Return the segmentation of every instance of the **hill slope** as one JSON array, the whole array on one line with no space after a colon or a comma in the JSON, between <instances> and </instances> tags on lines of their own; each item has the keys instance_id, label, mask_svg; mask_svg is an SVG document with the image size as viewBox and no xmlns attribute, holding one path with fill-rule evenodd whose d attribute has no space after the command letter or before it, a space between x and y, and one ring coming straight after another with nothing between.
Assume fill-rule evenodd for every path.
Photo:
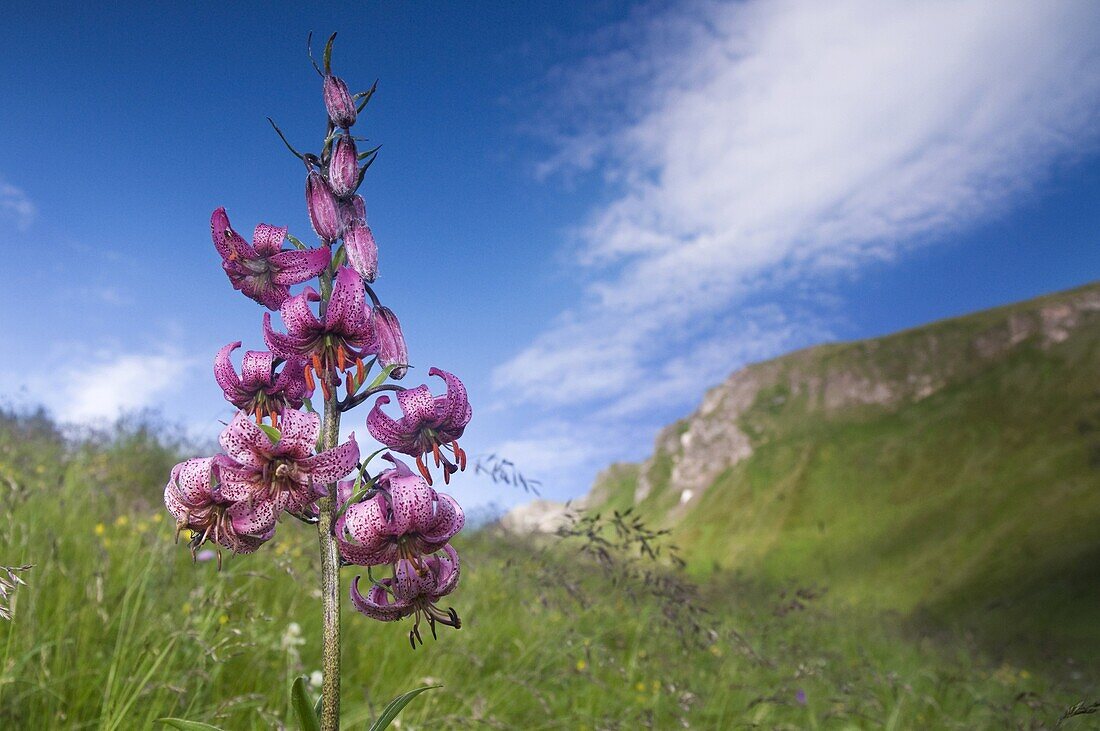
<instances>
[{"instance_id":1,"label":"hill slope","mask_svg":"<svg viewBox=\"0 0 1100 731\"><path fill-rule=\"evenodd\" d=\"M660 433L653 456L640 465L617 465L602 474L586 502L593 510L634 508L649 521L669 527L697 570L717 564L763 580L797 579L826 585L834 598L868 607L926 611L952 619L993 616L1001 639L1035 633L1100 646L1100 440L1100 284L1093 285L872 340L816 347L742 369L707 393L697 412Z\"/></svg>"}]
</instances>

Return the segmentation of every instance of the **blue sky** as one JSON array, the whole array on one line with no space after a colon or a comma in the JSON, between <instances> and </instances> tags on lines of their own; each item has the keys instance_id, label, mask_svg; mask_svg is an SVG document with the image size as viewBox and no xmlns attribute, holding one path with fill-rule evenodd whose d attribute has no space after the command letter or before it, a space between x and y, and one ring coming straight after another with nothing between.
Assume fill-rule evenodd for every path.
<instances>
[{"instance_id":1,"label":"blue sky","mask_svg":"<svg viewBox=\"0 0 1100 731\"><path fill-rule=\"evenodd\" d=\"M0 324L7 355L0 367L0 398L22 405L44 403L62 420L102 422L124 409L150 407L199 436L210 436L230 414L208 368L217 348L236 339L261 348L260 308L230 289L209 239L209 211L224 204L238 230L269 221L307 238L301 169L266 125L270 114L302 148L315 147L324 126L318 79L304 54L306 33L339 30L334 69L358 88L380 78L379 92L356 130L384 146L362 189L381 251L380 295L400 314L419 374L436 364L467 380L476 411L465 448L508 453L556 499L580 495L609 461L645 457L658 427L693 410L704 392L742 364L822 341L865 337L1093 281L1099 277L1100 5L1085 0L1048 6L1008 2L896 4L852 0L835 3L409 3L104 5L96 8L46 3L16 8L0 31L6 53L0 80L0 234L10 297ZM470 503L516 501L523 496L467 475L456 492ZM365 407L346 424L365 437Z\"/></svg>"}]
</instances>

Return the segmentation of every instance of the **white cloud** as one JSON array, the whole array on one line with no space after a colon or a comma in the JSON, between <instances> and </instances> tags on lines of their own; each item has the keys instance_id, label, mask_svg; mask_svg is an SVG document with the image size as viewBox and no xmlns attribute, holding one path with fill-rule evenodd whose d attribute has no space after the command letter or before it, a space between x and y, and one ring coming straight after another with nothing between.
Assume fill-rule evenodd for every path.
<instances>
[{"instance_id":1,"label":"white cloud","mask_svg":"<svg viewBox=\"0 0 1100 731\"><path fill-rule=\"evenodd\" d=\"M585 265L585 297L494 374L494 383L507 397L554 406L600 403L608 415L633 413L661 398L692 399L706 386L748 359L762 358L816 338L828 328L797 322L787 303L793 290L959 229L1001 211L1060 162L1093 149L1100 113L1100 4L1092 2L1032 3L998 1L897 3L866 0L802 2L693 3L607 32L613 43L577 66L552 74L564 90L555 104L563 116L559 152L537 171L597 167L615 194L578 230L576 258ZM737 313L750 300L773 308L774 331L758 316ZM700 362L708 380L667 384Z\"/></svg>"},{"instance_id":2,"label":"white cloud","mask_svg":"<svg viewBox=\"0 0 1100 731\"><path fill-rule=\"evenodd\" d=\"M124 413L155 406L166 396L176 390L182 378L191 367L192 362L176 353L164 351L156 353L131 353L102 357L80 367L70 367L49 384L55 388L44 388L45 384L32 384L31 393L42 398L58 417L68 422L87 423L114 419Z\"/></svg>"},{"instance_id":3,"label":"white cloud","mask_svg":"<svg viewBox=\"0 0 1100 731\"><path fill-rule=\"evenodd\" d=\"M0 215L13 220L19 230L24 231L29 228L37 214L37 208L23 190L5 181L0 178Z\"/></svg>"}]
</instances>

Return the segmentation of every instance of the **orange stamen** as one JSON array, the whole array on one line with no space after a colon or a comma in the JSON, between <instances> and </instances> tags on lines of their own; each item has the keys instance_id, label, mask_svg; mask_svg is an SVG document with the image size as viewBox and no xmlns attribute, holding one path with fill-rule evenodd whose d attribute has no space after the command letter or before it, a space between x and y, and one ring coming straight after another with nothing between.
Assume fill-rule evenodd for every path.
<instances>
[{"instance_id":1,"label":"orange stamen","mask_svg":"<svg viewBox=\"0 0 1100 731\"><path fill-rule=\"evenodd\" d=\"M357 358L356 363L356 375L358 383L363 384L365 377L365 371L364 364L361 358Z\"/></svg>"},{"instance_id":2,"label":"orange stamen","mask_svg":"<svg viewBox=\"0 0 1100 731\"><path fill-rule=\"evenodd\" d=\"M441 463L441 455L439 449L438 443L433 442L432 449L436 468L439 467Z\"/></svg>"},{"instance_id":3,"label":"orange stamen","mask_svg":"<svg viewBox=\"0 0 1100 731\"><path fill-rule=\"evenodd\" d=\"M345 370L346 363L346 359L344 349L342 346L337 348L337 361L338 367L341 372Z\"/></svg>"},{"instance_id":4,"label":"orange stamen","mask_svg":"<svg viewBox=\"0 0 1100 731\"><path fill-rule=\"evenodd\" d=\"M433 483L431 475L428 469L424 463L421 455L416 457L416 462L418 469L430 487Z\"/></svg>"},{"instance_id":5,"label":"orange stamen","mask_svg":"<svg viewBox=\"0 0 1100 731\"><path fill-rule=\"evenodd\" d=\"M452 442L452 448L456 457L460 470L465 471L467 464L467 460L466 453L461 448L456 440Z\"/></svg>"},{"instance_id":6,"label":"orange stamen","mask_svg":"<svg viewBox=\"0 0 1100 731\"><path fill-rule=\"evenodd\" d=\"M263 410L262 405L258 404L255 407L255 414L254 414L257 425L258 424L262 423L263 417Z\"/></svg>"},{"instance_id":7,"label":"orange stamen","mask_svg":"<svg viewBox=\"0 0 1100 731\"><path fill-rule=\"evenodd\" d=\"M307 385L311 392L315 390L316 386L311 370L310 365L307 364L304 371L304 374Z\"/></svg>"},{"instance_id":8,"label":"orange stamen","mask_svg":"<svg viewBox=\"0 0 1100 731\"><path fill-rule=\"evenodd\" d=\"M319 379L320 377L321 379L323 370L322 366L322 362L319 354L315 352L312 355L312 362L314 369Z\"/></svg>"}]
</instances>

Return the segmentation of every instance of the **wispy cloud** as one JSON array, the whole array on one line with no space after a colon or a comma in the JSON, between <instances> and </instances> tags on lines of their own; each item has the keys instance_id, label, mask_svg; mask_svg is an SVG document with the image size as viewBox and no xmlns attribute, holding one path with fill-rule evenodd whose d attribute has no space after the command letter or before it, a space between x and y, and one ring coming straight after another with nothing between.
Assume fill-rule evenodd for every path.
<instances>
[{"instance_id":1,"label":"wispy cloud","mask_svg":"<svg viewBox=\"0 0 1100 731\"><path fill-rule=\"evenodd\" d=\"M19 230L24 231L28 229L37 215L37 208L23 190L0 178L0 217L6 218L13 221Z\"/></svg>"},{"instance_id":2,"label":"wispy cloud","mask_svg":"<svg viewBox=\"0 0 1100 731\"><path fill-rule=\"evenodd\" d=\"M125 413L157 406L180 387L180 383L194 364L191 360L174 351L164 349L153 352L110 354L103 353L80 365L66 368L46 381L39 378L26 384L28 393L35 401L46 404L61 420L72 423L93 423L112 420Z\"/></svg>"},{"instance_id":3,"label":"wispy cloud","mask_svg":"<svg viewBox=\"0 0 1100 731\"><path fill-rule=\"evenodd\" d=\"M897 253L921 235L949 232L999 210L1062 158L1092 145L1100 99L1100 6L1089 2L1040 5L996 2L895 4L855 0L841 3L796 2L692 5L618 33L632 52L616 47L590 59L576 72L562 72L572 99L599 99L612 107L623 101L623 114L568 112L600 123L565 138L587 149L583 155L566 154L557 162L600 160L618 193L580 228L578 256L588 267L587 299L496 372L496 382L535 400L569 403L628 395L636 378L672 358L690 358L692 349L714 349L714 336L729 341L728 332L698 333L701 317L727 316L745 296Z\"/></svg>"},{"instance_id":4,"label":"wispy cloud","mask_svg":"<svg viewBox=\"0 0 1100 731\"><path fill-rule=\"evenodd\" d=\"M828 321L804 317L818 283L953 232L1002 211L1059 163L1094 148L1100 113L1100 4L1092 2L1034 3L996 1L898 3L863 0L807 2L692 3L636 17L600 37L600 48L582 63L554 71L557 152L538 169L540 176L591 168L605 179L611 194L576 231L571 258L583 264L584 297L493 374L501 396L557 408L584 406L613 421L664 402L693 403L704 387L742 363L817 339L828 333Z\"/></svg>"}]
</instances>

